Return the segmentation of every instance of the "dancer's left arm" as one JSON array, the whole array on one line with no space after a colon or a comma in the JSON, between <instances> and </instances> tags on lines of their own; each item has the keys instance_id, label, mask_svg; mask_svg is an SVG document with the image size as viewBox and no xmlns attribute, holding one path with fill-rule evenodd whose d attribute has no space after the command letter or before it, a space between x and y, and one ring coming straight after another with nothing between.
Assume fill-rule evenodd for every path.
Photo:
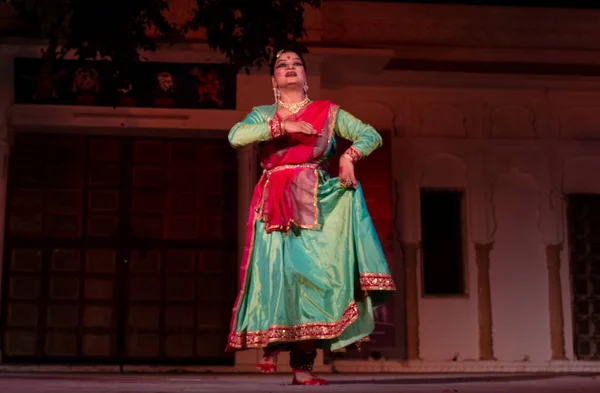
<instances>
[{"instance_id":1,"label":"dancer's left arm","mask_svg":"<svg viewBox=\"0 0 600 393\"><path fill-rule=\"evenodd\" d=\"M335 134L354 143L342 154L340 161L340 172L339 177L342 182L347 181L351 182L355 188L357 186L356 179L354 172L354 164L361 159L365 158L375 150L382 146L382 139L379 133L371 126L364 123L346 111L340 109L337 114L335 128Z\"/></svg>"}]
</instances>

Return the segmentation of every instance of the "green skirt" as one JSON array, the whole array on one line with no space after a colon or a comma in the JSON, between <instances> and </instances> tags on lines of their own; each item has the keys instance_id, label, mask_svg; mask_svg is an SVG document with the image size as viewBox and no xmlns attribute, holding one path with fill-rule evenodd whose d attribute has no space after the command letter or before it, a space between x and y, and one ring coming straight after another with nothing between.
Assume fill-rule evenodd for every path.
<instances>
[{"instance_id":1,"label":"green skirt","mask_svg":"<svg viewBox=\"0 0 600 393\"><path fill-rule=\"evenodd\" d=\"M295 232L265 232L264 222L254 219L249 225L246 247L250 247L248 260L242 267L246 273L234 311L228 345L229 349L257 348L305 340L317 340L318 346L338 350L366 338L374 329L373 309L390 298L395 286L374 227L368 212L360 185L354 190L344 189L337 178L328 179L323 171L317 193L320 225L318 229L301 229Z\"/></svg>"}]
</instances>

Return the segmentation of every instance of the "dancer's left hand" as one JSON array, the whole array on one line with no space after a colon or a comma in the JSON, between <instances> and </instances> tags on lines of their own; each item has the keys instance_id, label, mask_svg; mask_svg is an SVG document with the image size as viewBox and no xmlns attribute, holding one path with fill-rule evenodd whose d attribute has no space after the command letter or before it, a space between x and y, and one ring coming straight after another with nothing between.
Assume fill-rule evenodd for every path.
<instances>
[{"instance_id":1,"label":"dancer's left hand","mask_svg":"<svg viewBox=\"0 0 600 393\"><path fill-rule=\"evenodd\" d=\"M339 180L343 187L350 189L357 187L357 183L354 170L354 165L352 161L348 158L344 156L340 157L339 170Z\"/></svg>"}]
</instances>

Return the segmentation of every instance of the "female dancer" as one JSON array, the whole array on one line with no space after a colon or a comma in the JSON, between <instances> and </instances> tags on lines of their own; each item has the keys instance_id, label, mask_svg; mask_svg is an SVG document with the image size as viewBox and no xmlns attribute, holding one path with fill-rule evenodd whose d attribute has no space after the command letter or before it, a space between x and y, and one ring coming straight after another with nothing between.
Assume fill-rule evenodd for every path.
<instances>
[{"instance_id":1,"label":"female dancer","mask_svg":"<svg viewBox=\"0 0 600 393\"><path fill-rule=\"evenodd\" d=\"M257 107L229 132L229 141L234 148L256 143L260 146L260 161L264 171L254 191L247 224L246 246L242 258L240 291L234 306L227 350L263 348L265 356L257 366L262 372L275 372L277 355L281 350L290 350L290 365L294 372L293 384L308 385L323 385L327 382L311 374L317 348L339 350L367 339L374 328L373 308L380 305L389 298L395 286L365 204L361 187L355 178L354 164L382 145L382 139L376 131L329 101L310 101L307 93L306 68L302 55L292 50L280 50L271 63L271 77L276 104ZM341 157L339 178L328 178L327 160L335 154L335 135L354 142Z\"/></svg>"}]
</instances>

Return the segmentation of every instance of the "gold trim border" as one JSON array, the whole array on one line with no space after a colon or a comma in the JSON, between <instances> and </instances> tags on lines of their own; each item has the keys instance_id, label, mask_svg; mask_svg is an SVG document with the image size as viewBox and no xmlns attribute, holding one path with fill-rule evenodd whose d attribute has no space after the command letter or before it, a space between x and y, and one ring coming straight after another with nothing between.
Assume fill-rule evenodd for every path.
<instances>
[{"instance_id":1,"label":"gold trim border","mask_svg":"<svg viewBox=\"0 0 600 393\"><path fill-rule=\"evenodd\" d=\"M258 348L264 347L275 342L292 342L308 340L323 340L332 339L341 335L344 330L358 319L359 314L356 302L353 299L343 312L339 320L335 322L312 322L294 325L272 325L266 330L232 333L229 337L228 347L237 349Z\"/></svg>"},{"instance_id":2,"label":"gold trim border","mask_svg":"<svg viewBox=\"0 0 600 393\"><path fill-rule=\"evenodd\" d=\"M360 279L360 286L362 290L367 291L384 290L391 291L395 291L396 287L393 279L390 274L378 273L360 273L359 277Z\"/></svg>"}]
</instances>

